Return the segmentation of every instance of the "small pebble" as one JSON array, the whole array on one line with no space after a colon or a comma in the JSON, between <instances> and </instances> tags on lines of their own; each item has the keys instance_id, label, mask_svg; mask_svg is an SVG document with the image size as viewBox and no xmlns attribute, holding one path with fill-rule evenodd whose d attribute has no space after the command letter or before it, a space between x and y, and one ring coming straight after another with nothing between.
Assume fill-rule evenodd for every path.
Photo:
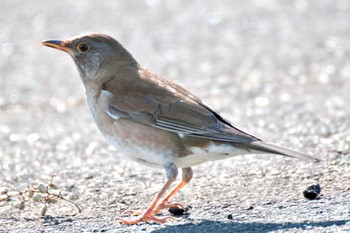
<instances>
[{"instance_id":1,"label":"small pebble","mask_svg":"<svg viewBox=\"0 0 350 233\"><path fill-rule=\"evenodd\" d=\"M168 210L171 214L176 216L185 214L185 212L186 214L188 210L186 207L185 209L176 207L170 207L172 208L168 208L170 209Z\"/></svg>"},{"instance_id":2,"label":"small pebble","mask_svg":"<svg viewBox=\"0 0 350 233\"><path fill-rule=\"evenodd\" d=\"M303 192L304 197L310 200L312 200L316 199L319 195L321 191L321 188L319 184L315 185L312 185L310 186L305 190Z\"/></svg>"},{"instance_id":3,"label":"small pebble","mask_svg":"<svg viewBox=\"0 0 350 233\"><path fill-rule=\"evenodd\" d=\"M227 217L227 219L232 220L233 218L232 214L229 214Z\"/></svg>"}]
</instances>

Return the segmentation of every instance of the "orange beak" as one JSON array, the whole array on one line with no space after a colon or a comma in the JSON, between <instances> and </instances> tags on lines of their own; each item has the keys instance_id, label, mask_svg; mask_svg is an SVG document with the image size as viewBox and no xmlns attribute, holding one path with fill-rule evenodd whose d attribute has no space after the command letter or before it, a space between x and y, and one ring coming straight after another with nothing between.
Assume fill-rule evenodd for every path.
<instances>
[{"instance_id":1,"label":"orange beak","mask_svg":"<svg viewBox=\"0 0 350 233\"><path fill-rule=\"evenodd\" d=\"M68 47L67 48L67 43L65 41L55 40L46 40L41 42L42 44L43 45L54 48L60 50L61 50L70 54L72 53L72 49Z\"/></svg>"}]
</instances>

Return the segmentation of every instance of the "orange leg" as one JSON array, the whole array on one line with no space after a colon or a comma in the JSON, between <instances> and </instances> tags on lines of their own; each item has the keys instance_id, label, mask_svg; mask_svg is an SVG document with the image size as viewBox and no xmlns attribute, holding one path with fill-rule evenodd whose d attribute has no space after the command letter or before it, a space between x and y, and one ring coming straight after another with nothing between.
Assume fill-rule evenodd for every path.
<instances>
[{"instance_id":1,"label":"orange leg","mask_svg":"<svg viewBox=\"0 0 350 233\"><path fill-rule=\"evenodd\" d=\"M117 218L117 221L124 224L136 224L142 222L153 221L159 223L164 223L168 220L176 220L176 219L172 217L168 217L160 218L154 216L154 210L161 197L163 196L166 191L174 181L176 178L178 172L176 166L173 164L166 168L167 180L167 181L161 190L153 200L148 207L145 212L135 219L130 219ZM128 212L134 213L133 211L125 211Z\"/></svg>"},{"instance_id":2,"label":"orange leg","mask_svg":"<svg viewBox=\"0 0 350 233\"><path fill-rule=\"evenodd\" d=\"M183 205L182 205L178 203L168 203L169 200L183 187L190 182L191 179L193 175L192 169L190 168L183 168L182 171L182 181L171 190L170 193L163 198L156 207L153 212L153 214L157 214L158 213L163 209L167 208L171 208L175 207L184 209Z\"/></svg>"}]
</instances>

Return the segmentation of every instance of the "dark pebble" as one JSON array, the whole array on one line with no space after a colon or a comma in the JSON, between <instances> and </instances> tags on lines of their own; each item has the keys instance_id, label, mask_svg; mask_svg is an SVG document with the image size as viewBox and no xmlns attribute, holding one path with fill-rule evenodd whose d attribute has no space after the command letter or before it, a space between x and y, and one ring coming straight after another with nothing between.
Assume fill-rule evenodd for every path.
<instances>
[{"instance_id":1,"label":"dark pebble","mask_svg":"<svg viewBox=\"0 0 350 233\"><path fill-rule=\"evenodd\" d=\"M233 218L232 214L229 214L227 217L227 219L232 220Z\"/></svg>"},{"instance_id":2,"label":"dark pebble","mask_svg":"<svg viewBox=\"0 0 350 233\"><path fill-rule=\"evenodd\" d=\"M169 208L169 210L168 210L171 214L176 216L178 215L182 215L187 212L188 209L186 207L186 209L175 207L171 207L173 208Z\"/></svg>"},{"instance_id":3,"label":"dark pebble","mask_svg":"<svg viewBox=\"0 0 350 233\"><path fill-rule=\"evenodd\" d=\"M321 188L319 184L315 185L312 185L310 186L305 190L303 192L304 197L308 199L312 200L316 199L319 195L321 191Z\"/></svg>"}]
</instances>

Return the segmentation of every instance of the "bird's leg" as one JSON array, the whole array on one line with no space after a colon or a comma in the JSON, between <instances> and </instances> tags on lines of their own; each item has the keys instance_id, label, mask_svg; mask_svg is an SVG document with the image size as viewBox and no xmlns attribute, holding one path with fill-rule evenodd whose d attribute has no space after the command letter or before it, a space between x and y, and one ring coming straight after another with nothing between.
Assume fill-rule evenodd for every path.
<instances>
[{"instance_id":1,"label":"bird's leg","mask_svg":"<svg viewBox=\"0 0 350 233\"><path fill-rule=\"evenodd\" d=\"M193 172L191 168L190 167L188 168L183 168L182 171L182 181L178 184L160 201L156 207L153 212L155 214L159 213L162 209L169 208L173 208L175 207L184 209L183 205L182 205L178 203L168 203L169 200L183 187L188 183L189 183L193 175Z\"/></svg>"},{"instance_id":2,"label":"bird's leg","mask_svg":"<svg viewBox=\"0 0 350 233\"><path fill-rule=\"evenodd\" d=\"M167 181L160 191L150 204L144 213L143 213L135 219L130 219L117 218L117 221L124 224L136 224L140 222L154 221L155 222L160 223L164 223L168 220L176 220L176 219L172 217L168 217L160 218L154 216L154 209L162 196L163 196L166 191L174 181L177 177L178 171L177 167L173 163L166 168Z\"/></svg>"}]
</instances>

